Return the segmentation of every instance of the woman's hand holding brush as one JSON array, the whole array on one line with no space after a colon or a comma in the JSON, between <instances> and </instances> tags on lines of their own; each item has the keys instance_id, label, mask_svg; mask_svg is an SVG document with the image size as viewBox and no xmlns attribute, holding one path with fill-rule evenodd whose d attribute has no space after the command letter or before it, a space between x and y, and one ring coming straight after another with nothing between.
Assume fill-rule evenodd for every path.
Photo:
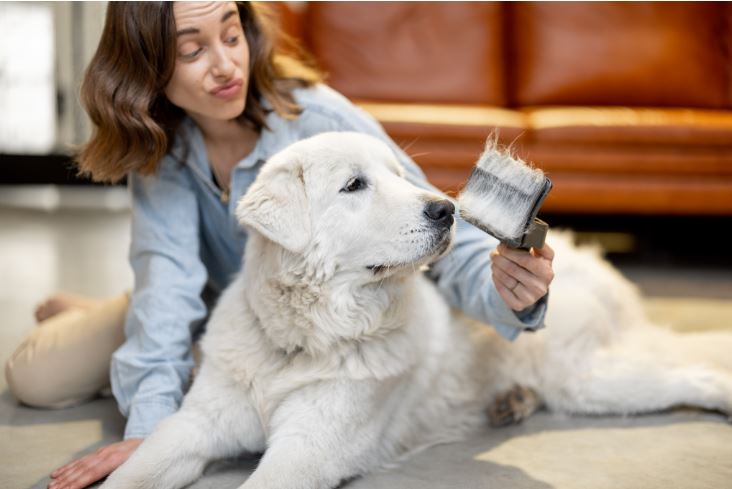
<instances>
[{"instance_id":1,"label":"woman's hand holding brush","mask_svg":"<svg viewBox=\"0 0 732 489\"><path fill-rule=\"evenodd\" d=\"M547 293L554 276L552 265L554 254L553 250L546 242L542 248L533 248L528 252L522 250L511 248L502 243L496 249L491 252L491 265L494 283L500 295L513 311L519 311L533 305Z\"/></svg>"},{"instance_id":2,"label":"woman's hand holding brush","mask_svg":"<svg viewBox=\"0 0 732 489\"><path fill-rule=\"evenodd\" d=\"M497 150L497 141L494 136L488 140L485 148L458 198L460 213L463 219L496 238L501 242L491 254L492 277L499 294L513 311L520 311L534 304L546 295L554 276L552 265L554 251L544 241L549 226L536 217L540 206L552 187L551 180L540 170L532 167L510 153Z\"/></svg>"}]
</instances>

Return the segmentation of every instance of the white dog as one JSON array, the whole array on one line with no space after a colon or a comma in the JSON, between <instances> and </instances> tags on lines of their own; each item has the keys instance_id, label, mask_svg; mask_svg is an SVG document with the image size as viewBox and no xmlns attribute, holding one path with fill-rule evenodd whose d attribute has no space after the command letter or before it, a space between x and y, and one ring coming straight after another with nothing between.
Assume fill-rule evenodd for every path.
<instances>
[{"instance_id":1,"label":"white dog","mask_svg":"<svg viewBox=\"0 0 732 489\"><path fill-rule=\"evenodd\" d=\"M180 488L199 477L208 461L247 452L264 454L257 468L241 488L326 488L386 465L422 447L466 436L486 423L486 408L515 384L531 389L550 410L572 413L615 414L662 410L681 403L732 413L732 372L684 362L684 347L678 337L647 322L636 290L593 251L574 249L565 236L549 235L557 256L545 331L523 335L513 343L503 340L488 326L474 323L452 313L436 289L418 270L445 252L453 237L453 204L407 182L393 152L376 138L354 133L326 133L296 143L270 159L238 207L238 219L250 230L243 269L218 302L202 342L203 364L179 412L168 418L104 484L103 488ZM716 333L707 339L732 351L732 335Z\"/></svg>"}]
</instances>

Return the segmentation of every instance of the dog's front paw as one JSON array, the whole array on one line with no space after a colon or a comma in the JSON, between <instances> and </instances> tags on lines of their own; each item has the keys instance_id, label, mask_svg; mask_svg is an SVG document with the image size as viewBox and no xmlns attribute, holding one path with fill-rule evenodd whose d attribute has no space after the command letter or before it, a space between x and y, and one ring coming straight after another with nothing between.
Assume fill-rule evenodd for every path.
<instances>
[{"instance_id":1,"label":"dog's front paw","mask_svg":"<svg viewBox=\"0 0 732 489\"><path fill-rule=\"evenodd\" d=\"M538 410L542 403L538 395L532 390L528 388L520 386L514 386L512 389L497 396L487 410L490 424L493 428L509 426L513 424L517 424L527 418L537 410Z\"/></svg>"}]
</instances>

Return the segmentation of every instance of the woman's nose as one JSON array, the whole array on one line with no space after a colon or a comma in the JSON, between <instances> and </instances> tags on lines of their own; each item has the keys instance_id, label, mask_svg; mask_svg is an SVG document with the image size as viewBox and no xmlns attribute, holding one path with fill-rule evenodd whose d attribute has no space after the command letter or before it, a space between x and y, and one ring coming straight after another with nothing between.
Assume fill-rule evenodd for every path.
<instances>
[{"instance_id":1,"label":"woman's nose","mask_svg":"<svg viewBox=\"0 0 732 489\"><path fill-rule=\"evenodd\" d=\"M230 57L231 53L227 52L226 46L219 45L212 50L211 71L214 77L219 78L230 78L234 71L235 65Z\"/></svg>"}]
</instances>

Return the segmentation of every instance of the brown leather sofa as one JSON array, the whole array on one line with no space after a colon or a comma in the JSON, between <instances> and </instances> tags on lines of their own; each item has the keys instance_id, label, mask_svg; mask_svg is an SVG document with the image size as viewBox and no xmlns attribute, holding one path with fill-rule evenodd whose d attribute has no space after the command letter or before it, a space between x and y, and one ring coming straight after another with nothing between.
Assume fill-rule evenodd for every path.
<instances>
[{"instance_id":1,"label":"brown leather sofa","mask_svg":"<svg viewBox=\"0 0 732 489\"><path fill-rule=\"evenodd\" d=\"M557 213L602 214L732 215L732 4L699 2L677 3L602 3L322 2L297 2L282 16L287 30L300 40L329 75L328 83L379 119L390 134L424 168L432 182L449 192L460 188L480 152L487 135L496 128L503 143L512 144L517 154L545 170L556 185L542 210Z\"/></svg>"}]
</instances>

